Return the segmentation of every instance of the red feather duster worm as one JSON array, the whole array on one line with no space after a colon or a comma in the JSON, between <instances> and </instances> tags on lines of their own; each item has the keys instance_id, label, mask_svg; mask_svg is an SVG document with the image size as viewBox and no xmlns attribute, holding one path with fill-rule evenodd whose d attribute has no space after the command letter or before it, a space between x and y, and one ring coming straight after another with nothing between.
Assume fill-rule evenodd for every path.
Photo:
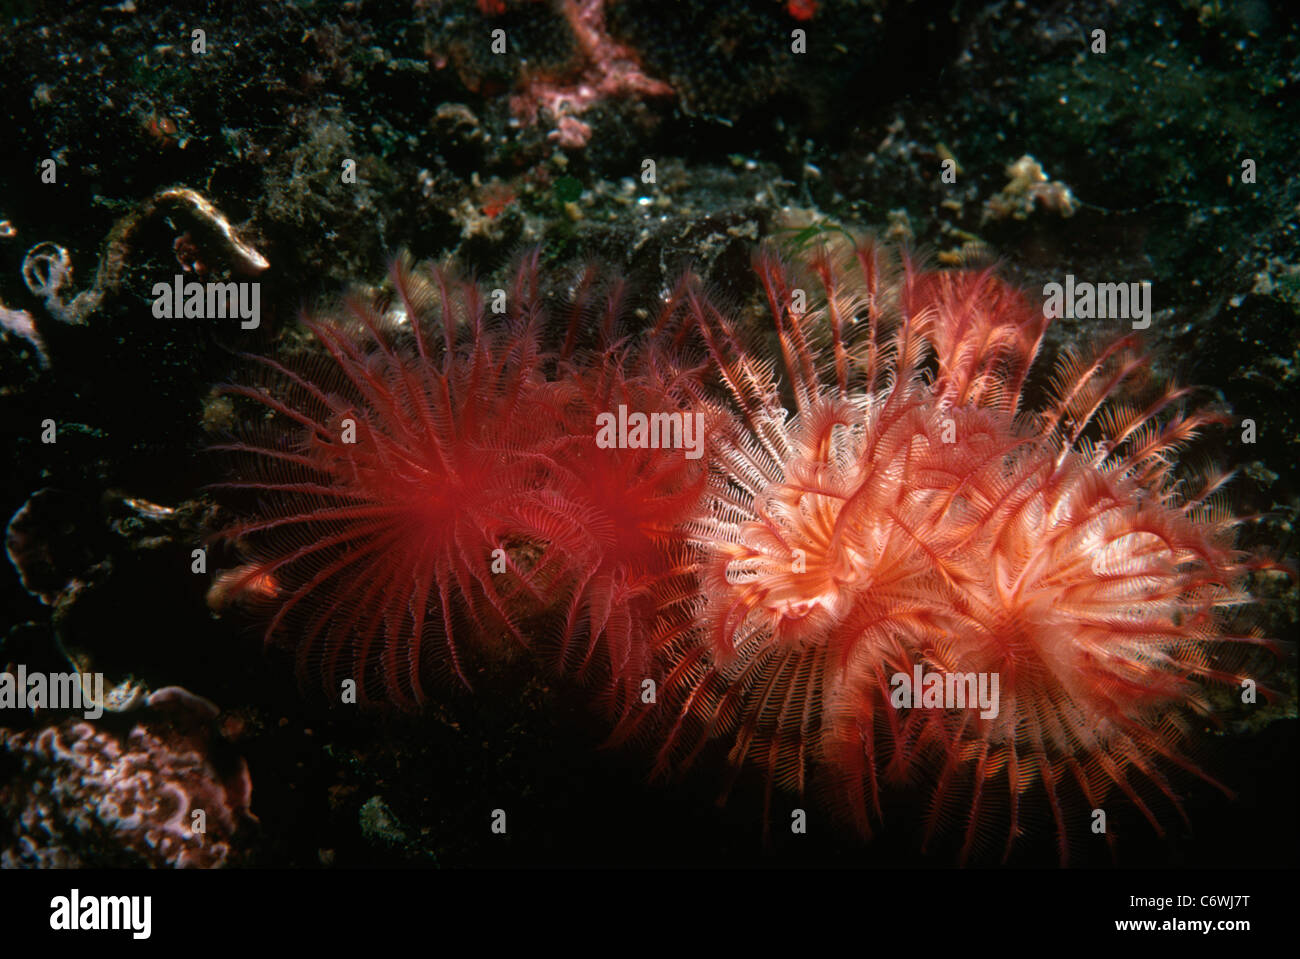
<instances>
[{"instance_id":1,"label":"red feather duster worm","mask_svg":"<svg viewBox=\"0 0 1300 959\"><path fill-rule=\"evenodd\" d=\"M1208 713L1207 685L1240 686L1262 641L1226 631L1224 612L1250 601L1242 585L1248 569L1270 564L1233 551L1233 519L1208 501L1225 477L1210 476L1189 488L1175 479L1175 451L1215 417L1183 408L1187 390L1149 387L1146 361L1126 337L1083 361L1067 353L1058 366L1052 397L1043 410L1021 409L1026 384L1047 320L986 269L928 273L862 243L813 253L799 273L762 251L755 262L778 339L785 379L755 357L729 318L691 290L682 299L678 324L698 329L724 388L730 425L719 428L713 485L705 515L678 532L699 558L702 594L698 624L660 645L665 697L657 728L644 718L619 731L659 736L659 771L685 768L708 748L721 747L734 773L756 768L768 785L799 793L816 784L868 835L886 785L927 783L933 796L927 832L961 818L964 859L992 832L1004 831L1006 852L1022 829L1021 805L1032 799L1050 808L1064 862L1070 833L1086 830L1088 812L1112 793L1122 794L1160 828L1142 793L1154 790L1179 805L1165 772L1176 767L1207 778L1180 748L1191 715ZM963 689L961 702L898 695L916 671L933 677L938 689ZM975 707L978 677L1000 682L996 709ZM1082 797L1090 807L1071 822L1062 798Z\"/></svg>"},{"instance_id":2,"label":"red feather duster worm","mask_svg":"<svg viewBox=\"0 0 1300 959\"><path fill-rule=\"evenodd\" d=\"M695 512L704 490L707 457L688 459L682 450L599 445L598 418L621 406L683 420L698 398L697 375L652 343L620 337L624 308L621 282L601 286L594 270L586 271L565 304L567 324L551 324L535 252L520 263L509 290L495 291L493 305L476 284L444 268L395 263L390 301L347 300L341 310L303 321L321 349L298 362L249 356L264 372L260 383L225 388L264 413L265 423L216 448L235 455L235 478L216 487L243 496L244 517L220 534L242 554L244 564L220 577L209 597L214 604L251 599L268 614L267 640L294 650L301 682L337 696L345 680L354 680L361 700L415 708L429 699L429 681L452 673L468 684L467 653L489 661L510 646L533 647L565 669L597 683L621 704L647 675L655 612L691 592L661 538Z\"/></svg>"},{"instance_id":3,"label":"red feather duster worm","mask_svg":"<svg viewBox=\"0 0 1300 959\"><path fill-rule=\"evenodd\" d=\"M294 650L301 680L334 695L351 679L364 700L416 707L430 698L430 680L522 646L593 686L617 721L615 740L641 735L658 743L657 771L683 770L709 749L724 753L733 775L754 768L772 791L818 791L869 835L889 787L930 788L927 836L958 824L964 859L993 842L1009 853L1031 803L1049 809L1062 861L1091 809L1119 795L1161 829L1153 797L1181 807L1168 773L1178 769L1209 779L1185 754L1191 718L1212 715L1208 689L1253 679L1263 641L1228 630L1226 613L1248 603L1247 572L1271 564L1233 549L1234 518L1212 500L1226 476L1178 476L1176 451L1216 417L1188 408L1188 390L1156 385L1131 338L1059 362L1048 399L1027 408L1027 385L1048 321L989 270L925 271L868 243L824 246L791 267L763 249L754 261L775 333L773 362L752 349L735 322L688 275L666 297L648 331L630 329L624 285L588 267L561 297L543 290L536 253L521 262L507 291L485 292L448 269L396 263L389 301L348 300L341 311L306 321L319 347L298 360L253 357L262 381L230 388L264 419L221 448L235 457L235 479L222 485L244 512L224 533L244 562L216 582L213 603L245 598L266 609L268 639ZM918 673L946 696L899 695ZM980 680L997 683L996 704L976 703Z\"/></svg>"},{"instance_id":4,"label":"red feather duster worm","mask_svg":"<svg viewBox=\"0 0 1300 959\"><path fill-rule=\"evenodd\" d=\"M714 415L704 408L700 368L663 336L638 334L628 328L627 284L617 278L601 277L596 267L588 265L570 287L562 317L563 341L554 349L552 381L542 391L556 435L545 449L546 485L518 511L530 541L540 545L539 565L550 571L547 592L558 615L545 621L532 645L562 672L596 685L609 711L619 716L635 706L654 667L650 654L664 632L688 613L697 596L693 567L673 532L699 513L708 482L709 445Z\"/></svg>"},{"instance_id":5,"label":"red feather duster worm","mask_svg":"<svg viewBox=\"0 0 1300 959\"><path fill-rule=\"evenodd\" d=\"M493 645L514 632L529 600L540 603L531 571L513 559L511 510L542 483L533 450L554 432L538 393L545 380L538 322L522 308L492 326L478 288L445 270L414 271L400 260L391 272L396 299L387 307L352 297L337 314L303 320L322 352L295 363L250 355L266 374L257 386L228 386L225 392L255 402L268 418L247 436L215 448L237 454L235 478L217 489L248 491L252 515L223 530L247 560L227 590L237 597L256 582L264 604L272 608L266 638L293 649L301 682L318 682L328 696L337 696L344 680L355 681L360 698L414 706L427 698L426 679L450 671L465 679L464 646ZM505 559L504 573L493 573L493 558Z\"/></svg>"},{"instance_id":6,"label":"red feather duster worm","mask_svg":"<svg viewBox=\"0 0 1300 959\"><path fill-rule=\"evenodd\" d=\"M699 557L701 587L696 627L674 634L661 648L665 698L657 727L647 716L620 729L617 736L652 735L662 739L657 770L687 767L716 740L724 744L733 771L756 766L765 776L769 803L774 785L801 793L821 761L840 678L854 656L903 668L911 656L901 635L922 629L934 614L928 589L929 563L905 527L920 522L926 506L909 486L908 466L916 439L928 428L925 405L929 398L918 368L926 345L915 322L896 323L898 291L890 264L871 246L854 249L859 283L841 285L840 274L848 265L822 254L811 262L826 295L822 307L813 307L811 282L799 287L771 251L761 251L754 262L770 307L795 413L788 414L773 366L756 358L727 316L690 284L677 297L677 313L661 323L699 331L727 394L730 416L719 425L714 481L706 514L680 531Z\"/></svg>"}]
</instances>

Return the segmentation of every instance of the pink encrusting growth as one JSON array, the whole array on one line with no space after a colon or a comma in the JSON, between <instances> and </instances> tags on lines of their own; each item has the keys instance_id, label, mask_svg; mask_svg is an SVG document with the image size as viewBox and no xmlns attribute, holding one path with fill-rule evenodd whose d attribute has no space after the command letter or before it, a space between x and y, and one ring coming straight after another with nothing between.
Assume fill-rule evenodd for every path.
<instances>
[{"instance_id":1,"label":"pink encrusting growth","mask_svg":"<svg viewBox=\"0 0 1300 959\"><path fill-rule=\"evenodd\" d=\"M1064 862L1070 833L1084 831L1063 800L1072 789L1093 807L1117 791L1160 828L1146 793L1153 790L1181 809L1165 771L1177 767L1208 779L1180 750L1189 715L1208 713L1206 685L1241 686L1262 640L1225 632L1223 613L1250 602L1242 584L1248 569L1271 565L1233 551L1233 518L1208 501L1225 476L1180 481L1173 466L1176 450L1216 417L1184 409L1187 389L1148 387L1147 362L1127 337L1083 360L1067 352L1058 365L1051 399L1043 410L1023 410L1024 384L1047 326L1042 314L987 270L921 272L907 259L895 265L870 243L812 254L798 274L764 251L755 262L783 356L784 382L749 349L731 321L698 296L682 306L714 359L732 420L717 439L716 475L707 513L681 532L701 557L699 623L661 648L668 717L629 722L620 735L654 729L662 771L690 765L710 743L721 743L735 772L755 767L772 787L801 791L815 782L868 834L887 784L933 783L929 833L961 818L964 859L991 833L1005 829L1005 852L1022 830L1022 805L1032 796L1050 808ZM896 708L892 679L918 665L937 675L997 673L1002 687L996 716L965 708ZM995 808L1010 813L1004 827L992 823ZM795 408L783 409L783 385Z\"/></svg>"},{"instance_id":2,"label":"pink encrusting growth","mask_svg":"<svg viewBox=\"0 0 1300 959\"><path fill-rule=\"evenodd\" d=\"M72 719L31 730L0 729L0 754L14 770L0 786L0 812L6 820L6 835L0 838L0 868L220 868L238 857L240 832L255 818L250 811L252 782L244 759L222 758L205 723L171 723L155 712L120 731ZM173 690L173 707L183 711L204 701L182 690Z\"/></svg>"},{"instance_id":3,"label":"pink encrusting growth","mask_svg":"<svg viewBox=\"0 0 1300 959\"><path fill-rule=\"evenodd\" d=\"M584 147L591 137L591 126L577 118L600 100L625 97L665 97L674 94L669 85L644 73L634 51L613 39L606 28L605 11L606 0L562 0L561 10L572 32L580 57L578 65L564 78L531 77L524 89L510 99L512 112L523 121L534 122L540 110L549 113L557 125L551 136L565 148Z\"/></svg>"}]
</instances>

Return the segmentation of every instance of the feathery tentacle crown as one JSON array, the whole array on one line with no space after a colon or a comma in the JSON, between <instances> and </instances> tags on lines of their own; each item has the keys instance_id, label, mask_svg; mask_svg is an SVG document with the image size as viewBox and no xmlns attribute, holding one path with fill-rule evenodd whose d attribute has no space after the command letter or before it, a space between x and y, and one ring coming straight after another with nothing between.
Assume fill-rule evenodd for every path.
<instances>
[{"instance_id":1,"label":"feathery tentacle crown","mask_svg":"<svg viewBox=\"0 0 1300 959\"><path fill-rule=\"evenodd\" d=\"M597 417L623 406L682 418L697 398L696 375L667 352L626 332L622 283L601 284L592 268L582 274L562 307L565 330L555 344L535 252L520 263L509 288L490 295L450 269L398 260L391 271L392 298L373 302L352 296L338 312L303 320L325 355L310 363L250 356L265 372L262 384L226 387L263 410L271 422L215 448L238 455L237 479L216 486L254 496L253 514L221 532L242 552L245 563L219 582L214 601L259 598L273 609L266 636L294 651L301 680L336 698L344 681L354 680L362 700L416 707L429 699L429 680L451 673L468 685L467 652L489 657L509 645L532 648L571 672L618 689L646 674L655 611L682 590L671 549L659 548L666 533L691 514L703 492L707 457L687 459L679 449L602 447Z\"/></svg>"},{"instance_id":2,"label":"feathery tentacle crown","mask_svg":"<svg viewBox=\"0 0 1300 959\"><path fill-rule=\"evenodd\" d=\"M682 531L701 557L699 626L662 648L670 710L660 729L659 771L689 766L710 742L721 741L734 772L753 766L773 787L802 792L814 781L868 835L885 784L932 783L926 841L950 820L961 819L963 860L999 831L1007 854L1022 829L1021 804L1032 793L1049 806L1064 862L1072 828L1063 799L1072 790L1094 808L1111 792L1122 793L1161 831L1147 794L1158 792L1182 813L1165 771L1177 767L1214 782L1179 749L1191 713L1207 714L1206 684L1241 685L1261 639L1225 633L1223 613L1250 601L1242 585L1247 569L1271 564L1233 551L1233 518L1209 501L1227 477L1178 478L1176 452L1215 416L1186 408L1188 389L1150 386L1147 360L1127 336L1087 356L1063 355L1042 408L1022 410L1025 385L1048 321L987 268L925 273L908 260L893 261L872 243L818 249L797 274L765 250L756 259L785 375L756 360L731 321L702 301L690 309L726 394L731 423L717 436L714 479L706 513ZM898 696L917 671L961 697L955 702ZM997 681L996 709L976 707L976 683Z\"/></svg>"},{"instance_id":3,"label":"feathery tentacle crown","mask_svg":"<svg viewBox=\"0 0 1300 959\"><path fill-rule=\"evenodd\" d=\"M255 357L265 383L228 389L264 410L271 423L221 447L238 455L242 472L226 486L257 499L250 516L225 530L246 561L213 590L220 598L260 596L272 609L266 636L295 650L301 677L332 694L353 678L365 699L419 706L439 671L467 677L467 657L525 646L562 671L593 683L616 721L615 741L639 737L657 744L658 772L684 770L711 748L725 753L733 775L754 768L772 791L820 790L867 835L888 787L932 786L926 839L957 820L964 859L991 843L1009 854L1030 800L1049 808L1063 862L1074 827L1068 798L1096 805L1118 792L1160 829L1155 797L1182 811L1168 771L1179 768L1214 782L1183 753L1190 715L1211 713L1206 688L1243 682L1263 641L1225 631L1225 613L1247 603L1246 572L1270 565L1233 549L1235 519L1212 500L1227 476L1179 476L1177 451L1216 417L1189 407L1189 390L1156 384L1133 337L1059 359L1047 397L1026 409L1027 385L1048 321L990 269L928 271L869 242L826 243L789 266L766 247L754 257L776 360L688 275L666 297L642 333L628 328L625 288L587 267L562 298L542 292L536 253L517 269L499 316L476 285L444 268L394 265L390 302L347 301L341 314L306 321L325 354L315 365ZM625 436L630 411L698 443L692 458L677 443ZM918 675L948 698L899 694Z\"/></svg>"}]
</instances>

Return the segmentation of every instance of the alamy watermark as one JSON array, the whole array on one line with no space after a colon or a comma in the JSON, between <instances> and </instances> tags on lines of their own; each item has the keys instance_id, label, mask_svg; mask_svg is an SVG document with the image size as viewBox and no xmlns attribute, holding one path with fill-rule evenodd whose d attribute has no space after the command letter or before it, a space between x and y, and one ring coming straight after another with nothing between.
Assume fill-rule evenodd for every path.
<instances>
[{"instance_id":1,"label":"alamy watermark","mask_svg":"<svg viewBox=\"0 0 1300 959\"><path fill-rule=\"evenodd\" d=\"M104 714L104 674L75 672L60 673L28 672L25 665L19 664L15 673L0 671L0 709L47 709L73 711L82 711L85 719L96 719Z\"/></svg>"},{"instance_id":2,"label":"alamy watermark","mask_svg":"<svg viewBox=\"0 0 1300 959\"><path fill-rule=\"evenodd\" d=\"M151 895L122 896L82 896L78 888L73 888L68 896L58 896L51 899L50 929L57 931L130 931L134 939L141 940L151 938Z\"/></svg>"},{"instance_id":3,"label":"alamy watermark","mask_svg":"<svg viewBox=\"0 0 1300 959\"><path fill-rule=\"evenodd\" d=\"M241 318L241 329L252 330L260 326L260 281L212 282L185 281L183 274L176 274L172 283L160 282L153 286L154 303L152 310L154 317L161 319L195 318L210 319Z\"/></svg>"},{"instance_id":4,"label":"alamy watermark","mask_svg":"<svg viewBox=\"0 0 1300 959\"><path fill-rule=\"evenodd\" d=\"M1064 283L1049 282L1043 286L1043 316L1049 319L1130 319L1134 330L1146 330L1151 324L1151 283L1147 281L1124 283L1095 283L1076 280L1073 274L1067 274Z\"/></svg>"},{"instance_id":5,"label":"alamy watermark","mask_svg":"<svg viewBox=\"0 0 1300 959\"><path fill-rule=\"evenodd\" d=\"M918 663L910 674L899 672L889 678L893 690L890 696L891 705L896 709L908 708L947 709L980 709L980 718L993 719L999 714L1000 692L1000 675L996 672L960 672L926 673Z\"/></svg>"},{"instance_id":6,"label":"alamy watermark","mask_svg":"<svg viewBox=\"0 0 1300 959\"><path fill-rule=\"evenodd\" d=\"M704 414L696 412L651 413L635 412L629 413L626 405L619 405L617 414L604 411L596 416L596 445L602 449L684 449L687 460L702 458L704 445Z\"/></svg>"}]
</instances>

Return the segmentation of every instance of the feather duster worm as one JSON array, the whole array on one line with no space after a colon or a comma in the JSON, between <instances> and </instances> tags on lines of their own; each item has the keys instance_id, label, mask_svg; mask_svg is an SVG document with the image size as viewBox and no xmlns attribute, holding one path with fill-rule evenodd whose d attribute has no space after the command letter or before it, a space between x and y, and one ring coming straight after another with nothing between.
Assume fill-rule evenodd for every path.
<instances>
[{"instance_id":1,"label":"feather duster worm","mask_svg":"<svg viewBox=\"0 0 1300 959\"><path fill-rule=\"evenodd\" d=\"M589 270L570 299L562 346L548 321L535 253L516 270L501 316L490 311L479 287L443 268L394 265L392 303L348 299L340 312L303 321L325 354L303 364L250 356L265 372L262 383L225 389L266 412L270 422L216 449L236 455L235 478L216 488L248 494L247 516L221 532L240 549L246 563L214 585L212 602L251 599L268 610L267 640L293 649L301 681L336 696L344 680L354 680L362 700L414 707L428 700L428 679L452 672L468 685L465 651L495 656L504 642L537 648L571 671L617 684L645 674L654 610L671 602L661 593L674 590L672 556L655 547L659 537L689 516L703 493L705 464L676 449L600 447L597 417L620 404L682 418L691 405L693 374L646 344L617 339L623 306L619 283L602 296Z\"/></svg>"},{"instance_id":2,"label":"feather duster worm","mask_svg":"<svg viewBox=\"0 0 1300 959\"><path fill-rule=\"evenodd\" d=\"M1181 814L1181 801L1164 771L1176 767L1219 785L1186 756L1181 745L1195 716L1210 717L1208 686L1242 689L1262 640L1225 631L1225 612L1251 602L1242 585L1249 568L1270 565L1233 550L1233 517L1206 502L1226 479L1222 474L1176 480L1175 451L1215 416L1176 408L1187 390L1142 388L1147 361L1125 337L1083 362L1069 353L1059 362L1049 405L1033 416L1018 416L1009 398L989 406L954 406L948 414L957 438L929 462L917 483L940 496L937 520L927 535L933 557L936 630L910 637L913 657L939 681L996 676L1000 700L992 710L911 709L894 743L896 776L920 768L934 788L926 838L950 819L965 831L960 856L969 858L980 840L1002 833L1004 859L1021 830L1021 801L1031 794L1050 809L1062 863L1068 861L1070 833L1081 833L1112 793L1121 793L1164 835L1147 793L1160 794ZM843 679L848 720L830 747L842 768L855 775L865 767L862 689L879 690L878 675L856 675L852 666ZM1062 800L1067 788L1088 805L1073 821Z\"/></svg>"},{"instance_id":3,"label":"feather duster worm","mask_svg":"<svg viewBox=\"0 0 1300 959\"><path fill-rule=\"evenodd\" d=\"M717 749L734 775L753 768L773 791L819 792L869 836L888 788L929 788L928 837L957 824L963 859L995 844L1009 854L1031 804L1049 810L1062 862L1083 822L1068 805L1121 796L1161 830L1155 796L1182 810L1168 773L1178 769L1214 782L1185 753L1191 718L1213 714L1207 690L1252 679L1262 640L1228 630L1226 612L1247 603L1246 574L1271 564L1233 549L1234 518L1212 501L1226 476L1177 476L1176 452L1216 417L1188 407L1188 390L1155 384L1135 341L1125 337L1091 354L1062 356L1046 400L1025 406L1047 319L989 270L925 271L866 242L818 249L792 268L765 248L754 259L773 327L775 360L768 360L688 275L666 297L648 331L628 329L625 287L588 267L560 298L541 290L536 253L521 263L498 316L476 285L443 268L394 266L392 302L347 301L341 312L305 321L321 349L313 362L252 357L264 380L227 390L263 412L266 423L219 447L236 457L236 476L223 489L244 497L244 517L223 531L245 562L213 585L214 604L243 598L267 609L267 638L294 650L301 679L333 694L351 678L365 699L416 707L429 698L429 677L450 672L467 681L466 659L520 646L594 686L617 721L614 740L641 737L657 745L657 772L680 771ZM899 696L900 681L920 674L963 699ZM998 680L995 707L974 709L975 676Z\"/></svg>"},{"instance_id":4,"label":"feather duster worm","mask_svg":"<svg viewBox=\"0 0 1300 959\"><path fill-rule=\"evenodd\" d=\"M937 831L965 798L963 859L991 829L997 791L1009 813L1005 850L1021 831L1021 802L1032 793L1050 807L1063 862L1071 830L1061 797L1071 787L1092 806L1119 791L1160 828L1138 785L1144 783L1179 804L1163 770L1175 766L1209 779L1179 749L1189 714L1208 712L1205 684L1239 685L1259 639L1225 633L1222 612L1249 601L1241 583L1249 567L1269 565L1232 550L1232 517L1206 503L1225 477L1207 477L1193 493L1174 480L1173 453L1214 417L1181 409L1187 390L1144 388L1146 361L1125 338L1085 361L1068 354L1058 366L1052 400L1039 412L1020 407L1046 325L1043 315L986 269L927 274L866 244L811 255L803 281L766 251L756 258L795 411L786 413L777 374L748 348L730 320L694 291L685 291L676 323L699 330L724 388L731 425L720 428L707 514L680 530L700 558L699 623L661 646L667 704L659 726L659 771L685 768L709 747L721 744L733 771L757 768L768 785L802 793L814 781L869 835L885 784L924 781L934 789L928 833ZM978 711L965 702L903 700L894 694L918 667L945 689L979 676L1000 678L1000 708ZM644 722L619 731L624 736L648 730Z\"/></svg>"},{"instance_id":5,"label":"feather duster worm","mask_svg":"<svg viewBox=\"0 0 1300 959\"><path fill-rule=\"evenodd\" d=\"M549 589L557 615L543 623L534 647L562 671L613 695L612 711L619 713L630 706L640 684L652 674L651 654L658 632L695 599L692 568L673 539L674 530L698 513L707 484L712 415L702 408L701 370L659 336L639 337L627 327L627 288L622 280L602 280L593 266L585 268L570 289L564 310L563 339L554 351L553 380L544 391L558 437L547 453L546 486L526 509L528 539L541 545L541 565L553 571ZM591 346L582 346L584 329Z\"/></svg>"}]
</instances>

